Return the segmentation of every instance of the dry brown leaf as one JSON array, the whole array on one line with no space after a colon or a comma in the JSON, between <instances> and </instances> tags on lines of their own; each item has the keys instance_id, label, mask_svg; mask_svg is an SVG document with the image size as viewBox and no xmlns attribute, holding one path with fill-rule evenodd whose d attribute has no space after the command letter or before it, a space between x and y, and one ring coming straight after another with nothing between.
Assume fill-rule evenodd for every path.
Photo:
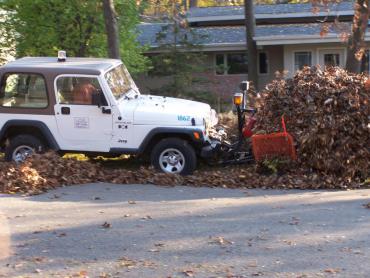
<instances>
[{"instance_id":1,"label":"dry brown leaf","mask_svg":"<svg viewBox=\"0 0 370 278\"><path fill-rule=\"evenodd\" d=\"M229 245L233 244L233 242L225 239L225 238L220 236L218 237L214 237L212 238L211 236L211 240L210 243L214 243L218 244L222 246Z\"/></svg>"},{"instance_id":2,"label":"dry brown leaf","mask_svg":"<svg viewBox=\"0 0 370 278\"><path fill-rule=\"evenodd\" d=\"M325 273L334 274L339 273L341 270L338 268L329 268L324 270Z\"/></svg>"},{"instance_id":3,"label":"dry brown leaf","mask_svg":"<svg viewBox=\"0 0 370 278\"><path fill-rule=\"evenodd\" d=\"M105 222L101 225L102 227L107 229L112 227L112 225L110 223L106 222Z\"/></svg>"},{"instance_id":4,"label":"dry brown leaf","mask_svg":"<svg viewBox=\"0 0 370 278\"><path fill-rule=\"evenodd\" d=\"M194 273L195 275L194 271L190 270L185 270L181 273L185 274L185 276L190 277L194 277Z\"/></svg>"},{"instance_id":5,"label":"dry brown leaf","mask_svg":"<svg viewBox=\"0 0 370 278\"><path fill-rule=\"evenodd\" d=\"M118 260L119 264L121 267L125 267L129 269L131 269L137 266L137 262L131 259L124 257Z\"/></svg>"}]
</instances>

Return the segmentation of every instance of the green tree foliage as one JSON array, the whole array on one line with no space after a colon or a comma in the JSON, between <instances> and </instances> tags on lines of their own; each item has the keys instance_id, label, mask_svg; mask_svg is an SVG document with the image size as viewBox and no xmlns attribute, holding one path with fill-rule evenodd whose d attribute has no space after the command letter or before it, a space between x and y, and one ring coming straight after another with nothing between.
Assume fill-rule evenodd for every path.
<instances>
[{"instance_id":1,"label":"green tree foliage","mask_svg":"<svg viewBox=\"0 0 370 278\"><path fill-rule=\"evenodd\" d=\"M185 96L189 97L189 93L193 91L192 85L198 80L195 76L200 73L204 72L204 56L201 51L201 47L197 45L197 41L200 37L188 27L185 17L181 12L181 7L174 2L169 4L172 11L168 16L167 23L157 35L157 42L161 47L161 53L152 57L153 67L151 74L157 76L171 76L171 83L167 85L161 90L172 96Z\"/></svg>"},{"instance_id":2,"label":"green tree foliage","mask_svg":"<svg viewBox=\"0 0 370 278\"><path fill-rule=\"evenodd\" d=\"M55 56L57 51L61 49L66 50L69 56L89 57L87 56L102 57L107 57L107 44L101 0L3 0L0 5L0 8L6 10L9 18L6 23L8 32L14 34L16 52L18 57L27 56ZM135 28L139 21L138 7L135 0L115 0L117 14L119 17L119 23L122 58L128 67L133 72L139 72L145 70L148 64L148 60L141 54L142 50L136 40L136 35Z\"/></svg>"},{"instance_id":3,"label":"green tree foliage","mask_svg":"<svg viewBox=\"0 0 370 278\"><path fill-rule=\"evenodd\" d=\"M6 14L5 11L0 9L0 65L1 65L5 63L15 55L14 50L14 43L13 36L9 35L11 34L7 29L5 23L8 19Z\"/></svg>"}]
</instances>

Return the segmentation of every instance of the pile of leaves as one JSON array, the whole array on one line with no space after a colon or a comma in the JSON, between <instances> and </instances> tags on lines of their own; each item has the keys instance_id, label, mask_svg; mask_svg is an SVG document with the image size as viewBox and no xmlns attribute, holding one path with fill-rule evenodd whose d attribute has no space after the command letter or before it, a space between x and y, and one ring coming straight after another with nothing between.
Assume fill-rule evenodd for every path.
<instances>
[{"instance_id":1,"label":"pile of leaves","mask_svg":"<svg viewBox=\"0 0 370 278\"><path fill-rule=\"evenodd\" d=\"M18 165L10 162L0 162L0 192L13 194L18 193L37 194L61 186L101 182L131 184L142 184L151 183L160 185L163 184L177 184L176 179L179 177L156 172L155 176L153 171L147 168L141 168L139 172L137 169L128 170L123 168L105 167L99 162L79 160L75 158L64 158L53 152L49 152L44 154L36 154L29 158L23 163Z\"/></svg>"},{"instance_id":2,"label":"pile of leaves","mask_svg":"<svg viewBox=\"0 0 370 278\"><path fill-rule=\"evenodd\" d=\"M368 76L364 74L352 74L338 67L334 67L323 70L317 67L306 67L291 79L283 79L272 81L260 95L258 102L260 106L257 116L258 120L256 130L265 133L271 133L281 130L281 117L284 115L288 131L295 139L300 168L309 173L314 172L335 177L338 185L349 184L366 180L370 175L370 90Z\"/></svg>"}]
</instances>

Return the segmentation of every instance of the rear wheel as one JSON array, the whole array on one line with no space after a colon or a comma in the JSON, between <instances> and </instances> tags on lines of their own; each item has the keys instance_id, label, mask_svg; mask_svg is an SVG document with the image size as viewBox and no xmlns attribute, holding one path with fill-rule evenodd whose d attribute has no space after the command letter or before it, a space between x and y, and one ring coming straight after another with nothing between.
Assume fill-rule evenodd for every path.
<instances>
[{"instance_id":1,"label":"rear wheel","mask_svg":"<svg viewBox=\"0 0 370 278\"><path fill-rule=\"evenodd\" d=\"M36 152L39 153L44 150L44 145L41 140L34 136L30 135L19 135L14 137L9 140L9 144L5 148L5 159L8 161L13 161L17 163L21 163L25 161L29 156Z\"/></svg>"},{"instance_id":2,"label":"rear wheel","mask_svg":"<svg viewBox=\"0 0 370 278\"><path fill-rule=\"evenodd\" d=\"M154 148L151 155L151 161L153 166L158 170L166 173L173 174L188 175L193 173L196 167L197 160L195 152L192 146L187 143L187 141L181 139L175 138L168 138L160 141Z\"/></svg>"}]
</instances>

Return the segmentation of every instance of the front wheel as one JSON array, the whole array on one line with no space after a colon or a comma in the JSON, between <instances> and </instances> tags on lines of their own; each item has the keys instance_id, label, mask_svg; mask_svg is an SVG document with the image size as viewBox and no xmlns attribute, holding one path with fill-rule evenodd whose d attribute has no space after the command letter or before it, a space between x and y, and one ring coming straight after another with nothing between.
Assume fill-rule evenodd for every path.
<instances>
[{"instance_id":1,"label":"front wheel","mask_svg":"<svg viewBox=\"0 0 370 278\"><path fill-rule=\"evenodd\" d=\"M44 146L42 142L36 137L31 135L19 135L10 139L8 144L5 149L5 159L8 161L13 161L17 163L21 163L25 161L29 156L36 152L41 152L44 150Z\"/></svg>"},{"instance_id":2,"label":"front wheel","mask_svg":"<svg viewBox=\"0 0 370 278\"><path fill-rule=\"evenodd\" d=\"M193 147L184 140L176 138L167 138L160 141L154 148L151 155L151 161L153 166L158 170L166 173L173 174L188 175L193 173L196 167L197 161L196 155Z\"/></svg>"}]
</instances>

